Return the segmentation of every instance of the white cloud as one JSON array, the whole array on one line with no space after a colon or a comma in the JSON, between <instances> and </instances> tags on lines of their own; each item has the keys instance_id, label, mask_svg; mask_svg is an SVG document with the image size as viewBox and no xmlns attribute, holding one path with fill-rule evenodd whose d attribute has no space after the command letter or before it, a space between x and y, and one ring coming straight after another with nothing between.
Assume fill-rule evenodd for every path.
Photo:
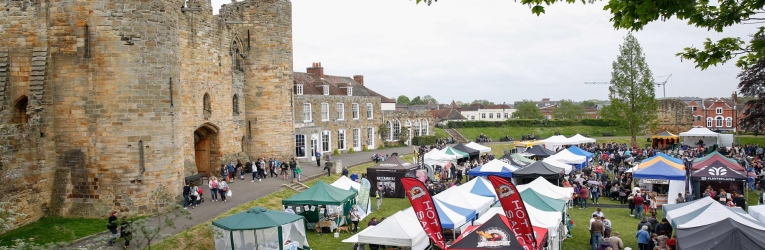
<instances>
[{"instance_id":1,"label":"white cloud","mask_svg":"<svg viewBox=\"0 0 765 250\"><path fill-rule=\"evenodd\" d=\"M613 29L609 13L603 10L604 1L593 5L571 4L558 4L547 8L547 13L540 16L533 15L528 7L508 0L458 1L441 1L429 6L404 0L292 0L293 26L294 70L302 72L313 62L322 62L326 74L348 76L359 74L365 75L365 84L385 96L409 95L431 95L440 101L486 99L496 102L509 102L547 97L554 99L607 99L607 85L584 85L588 81L610 81L611 63L618 56L618 47L627 31ZM736 90L738 69L731 63L701 71L688 61L682 62L675 54L692 45L700 46L707 37L715 39L727 36L747 37L754 27L734 27L721 34L689 26L682 20L650 23L644 30L635 33L644 50L649 65L655 76L673 74L666 87L667 96L724 97ZM213 0L213 6L229 3L229 0ZM657 95L662 96L662 90L657 88Z\"/></svg>"}]
</instances>

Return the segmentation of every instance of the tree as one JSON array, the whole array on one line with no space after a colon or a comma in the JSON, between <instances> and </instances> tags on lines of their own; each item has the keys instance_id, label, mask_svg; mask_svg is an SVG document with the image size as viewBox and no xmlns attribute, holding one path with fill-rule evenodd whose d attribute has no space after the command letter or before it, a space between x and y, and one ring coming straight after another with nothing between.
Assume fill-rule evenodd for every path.
<instances>
[{"instance_id":1,"label":"tree","mask_svg":"<svg viewBox=\"0 0 765 250\"><path fill-rule=\"evenodd\" d=\"M765 88L763 88L763 79L765 79L765 60L760 60L742 72L738 75L740 92L744 96L755 98L741 98L747 108L744 111L742 117L739 121L739 125L743 130L759 133L765 124L765 112L761 112L765 109L765 102L759 101L760 100L765 100Z\"/></svg>"},{"instance_id":2,"label":"tree","mask_svg":"<svg viewBox=\"0 0 765 250\"><path fill-rule=\"evenodd\" d=\"M597 107L597 102L593 100L587 100L582 102L581 101L581 105L584 107L588 107L590 108Z\"/></svg>"},{"instance_id":3,"label":"tree","mask_svg":"<svg viewBox=\"0 0 765 250\"><path fill-rule=\"evenodd\" d=\"M438 104L438 101L430 95L426 95L422 97L422 100L425 104L429 104L427 103L432 102L432 104Z\"/></svg>"},{"instance_id":4,"label":"tree","mask_svg":"<svg viewBox=\"0 0 765 250\"><path fill-rule=\"evenodd\" d=\"M582 118L585 114L585 109L583 105L574 103L572 100L567 100L565 99L560 101L559 106L553 110L553 114L555 119L559 119L563 120L568 119L578 120Z\"/></svg>"},{"instance_id":5,"label":"tree","mask_svg":"<svg viewBox=\"0 0 765 250\"><path fill-rule=\"evenodd\" d=\"M420 96L415 96L417 97L412 98L410 102L410 105L420 105L425 104Z\"/></svg>"},{"instance_id":6,"label":"tree","mask_svg":"<svg viewBox=\"0 0 765 250\"><path fill-rule=\"evenodd\" d=\"M401 95L396 98L396 103L399 104L405 104L409 105L410 104L410 100L407 96L403 95Z\"/></svg>"},{"instance_id":7,"label":"tree","mask_svg":"<svg viewBox=\"0 0 765 250\"><path fill-rule=\"evenodd\" d=\"M612 77L609 88L609 97L611 104L602 110L603 117L621 121L629 129L631 137L631 146L637 146L636 139L637 133L650 128L655 125L657 118L658 103L655 97L655 90L652 73L645 61L645 56L640 45L635 37L629 32L625 38L624 44L620 45L620 54L612 64Z\"/></svg>"},{"instance_id":8,"label":"tree","mask_svg":"<svg viewBox=\"0 0 765 250\"><path fill-rule=\"evenodd\" d=\"M495 105L495 103L484 99L485 100L475 100L470 104L480 104L486 106L491 105Z\"/></svg>"},{"instance_id":9,"label":"tree","mask_svg":"<svg viewBox=\"0 0 765 250\"><path fill-rule=\"evenodd\" d=\"M146 218L131 222L129 228L132 233L136 246L144 246L150 250L153 243L156 243L157 241L170 236L162 232L169 228L176 228L175 222L180 218L186 218L190 220L193 220L191 213L176 202L174 200L164 187L161 187L152 192L155 204L152 205L158 210L165 207L169 207L169 211L165 213L160 213L153 217Z\"/></svg>"},{"instance_id":10,"label":"tree","mask_svg":"<svg viewBox=\"0 0 765 250\"><path fill-rule=\"evenodd\" d=\"M536 105L536 103L530 100L524 100L516 105L516 111L512 114L512 118L523 119L535 119L540 120L545 118L543 114Z\"/></svg>"}]
</instances>

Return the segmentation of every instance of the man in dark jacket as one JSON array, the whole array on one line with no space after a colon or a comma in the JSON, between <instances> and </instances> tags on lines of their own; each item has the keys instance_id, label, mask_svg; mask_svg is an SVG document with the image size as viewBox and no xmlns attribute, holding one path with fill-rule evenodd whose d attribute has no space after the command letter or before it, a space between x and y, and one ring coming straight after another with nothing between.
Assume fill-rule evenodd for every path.
<instances>
[{"instance_id":1,"label":"man in dark jacket","mask_svg":"<svg viewBox=\"0 0 765 250\"><path fill-rule=\"evenodd\" d=\"M183 192L182 194L184 199L183 208L186 209L189 204L191 187L190 188L190 183L186 183L186 184L183 188Z\"/></svg>"}]
</instances>

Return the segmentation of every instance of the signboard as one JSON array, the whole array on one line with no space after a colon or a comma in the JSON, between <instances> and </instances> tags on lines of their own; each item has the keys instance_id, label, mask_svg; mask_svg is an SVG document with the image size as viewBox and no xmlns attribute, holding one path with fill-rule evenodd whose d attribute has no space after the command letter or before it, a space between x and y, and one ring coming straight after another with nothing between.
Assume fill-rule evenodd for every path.
<instances>
[{"instance_id":1,"label":"signboard","mask_svg":"<svg viewBox=\"0 0 765 250\"><path fill-rule=\"evenodd\" d=\"M669 180L655 179L641 179L641 182L645 184L662 184L667 185L669 184Z\"/></svg>"}]
</instances>

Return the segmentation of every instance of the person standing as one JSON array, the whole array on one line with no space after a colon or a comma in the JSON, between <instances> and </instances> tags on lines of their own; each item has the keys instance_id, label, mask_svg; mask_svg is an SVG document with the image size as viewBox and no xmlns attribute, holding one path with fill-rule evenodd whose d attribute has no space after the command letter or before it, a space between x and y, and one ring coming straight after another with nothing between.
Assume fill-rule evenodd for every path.
<instances>
[{"instance_id":1,"label":"person standing","mask_svg":"<svg viewBox=\"0 0 765 250\"><path fill-rule=\"evenodd\" d=\"M280 175L284 178L282 179L286 181L288 177L288 172L289 164L286 162L282 162L280 166Z\"/></svg>"},{"instance_id":2,"label":"person standing","mask_svg":"<svg viewBox=\"0 0 765 250\"><path fill-rule=\"evenodd\" d=\"M228 172L229 178L227 182L233 183L236 176L235 166L234 166L233 162L230 162L226 167Z\"/></svg>"},{"instance_id":3,"label":"person standing","mask_svg":"<svg viewBox=\"0 0 765 250\"><path fill-rule=\"evenodd\" d=\"M588 208L587 200L589 195L589 191L587 187L583 185L579 191L579 201L580 209L584 209Z\"/></svg>"},{"instance_id":4,"label":"person standing","mask_svg":"<svg viewBox=\"0 0 765 250\"><path fill-rule=\"evenodd\" d=\"M635 208L635 218L639 219L643 217L644 201L643 196L639 194L634 196L632 201L633 201Z\"/></svg>"},{"instance_id":5,"label":"person standing","mask_svg":"<svg viewBox=\"0 0 765 250\"><path fill-rule=\"evenodd\" d=\"M381 193L383 188L380 184L376 192L377 210L378 211L380 211L382 204L382 197L383 195Z\"/></svg>"},{"instance_id":6,"label":"person standing","mask_svg":"<svg viewBox=\"0 0 765 250\"><path fill-rule=\"evenodd\" d=\"M613 233L613 236L609 237L609 240L614 250L620 250L624 248L624 245L622 239L619 238L620 234L618 231Z\"/></svg>"},{"instance_id":7,"label":"person standing","mask_svg":"<svg viewBox=\"0 0 765 250\"><path fill-rule=\"evenodd\" d=\"M195 210L197 203L197 199L199 196L198 190L197 186L193 185L195 186L191 186L189 195L190 197L191 202L190 204L193 210L194 208Z\"/></svg>"},{"instance_id":8,"label":"person standing","mask_svg":"<svg viewBox=\"0 0 765 250\"><path fill-rule=\"evenodd\" d=\"M685 199L682 195L682 193L678 193L678 197L676 199L676 204L679 204L684 202L685 200Z\"/></svg>"},{"instance_id":9,"label":"person standing","mask_svg":"<svg viewBox=\"0 0 765 250\"><path fill-rule=\"evenodd\" d=\"M109 246L112 246L114 242L117 238L118 232L118 216L117 218L118 212L116 211L112 211L108 219L107 227L112 235L109 239L108 242Z\"/></svg>"},{"instance_id":10,"label":"person standing","mask_svg":"<svg viewBox=\"0 0 765 250\"><path fill-rule=\"evenodd\" d=\"M130 242L132 239L131 225L131 221L126 217L128 216L123 216L120 228L120 238L124 239L125 241L123 248L126 249L130 248Z\"/></svg>"},{"instance_id":11,"label":"person standing","mask_svg":"<svg viewBox=\"0 0 765 250\"><path fill-rule=\"evenodd\" d=\"M611 237L612 226L611 221L604 216L600 216L602 217L600 218L604 226L604 233L603 237L607 238Z\"/></svg>"},{"instance_id":12,"label":"person standing","mask_svg":"<svg viewBox=\"0 0 765 250\"><path fill-rule=\"evenodd\" d=\"M597 250L597 247L600 245L602 237L604 233L604 224L601 222L599 217L594 217L594 221L592 222L590 231L592 239L592 241L590 242L592 250Z\"/></svg>"},{"instance_id":13,"label":"person standing","mask_svg":"<svg viewBox=\"0 0 765 250\"><path fill-rule=\"evenodd\" d=\"M218 189L218 181L216 177L212 177L208 185L208 186L210 189L211 196L212 202L213 202L217 201Z\"/></svg>"},{"instance_id":14,"label":"person standing","mask_svg":"<svg viewBox=\"0 0 765 250\"><path fill-rule=\"evenodd\" d=\"M259 168L258 167L259 161L256 160L256 161L252 163L252 177L251 182L254 182L255 179L258 179L259 183L261 181L260 176Z\"/></svg>"},{"instance_id":15,"label":"person standing","mask_svg":"<svg viewBox=\"0 0 765 250\"><path fill-rule=\"evenodd\" d=\"M292 157L289 163L290 170L292 171L293 175L293 179L297 178L296 177L296 171L297 163L295 159L293 158Z\"/></svg>"},{"instance_id":16,"label":"person standing","mask_svg":"<svg viewBox=\"0 0 765 250\"><path fill-rule=\"evenodd\" d=\"M183 208L186 210L190 203L191 188L190 183L185 183L187 184L183 187L183 191L182 193L184 200Z\"/></svg>"},{"instance_id":17,"label":"person standing","mask_svg":"<svg viewBox=\"0 0 765 250\"><path fill-rule=\"evenodd\" d=\"M220 180L218 184L219 184L219 191L220 197L223 203L226 203L226 196L229 190L229 187L226 181L224 180Z\"/></svg>"},{"instance_id":18,"label":"person standing","mask_svg":"<svg viewBox=\"0 0 765 250\"><path fill-rule=\"evenodd\" d=\"M358 209L355 205L350 213L350 217L352 224L353 222L353 228L352 230L355 234L358 230L358 226L360 218L360 216L357 210L359 210Z\"/></svg>"},{"instance_id":19,"label":"person standing","mask_svg":"<svg viewBox=\"0 0 765 250\"><path fill-rule=\"evenodd\" d=\"M317 167L321 167L321 156L322 156L320 152L317 150L316 150L314 155L317 163Z\"/></svg>"},{"instance_id":20,"label":"person standing","mask_svg":"<svg viewBox=\"0 0 765 250\"><path fill-rule=\"evenodd\" d=\"M638 242L638 250L649 250L649 243L652 241L651 236L648 231L648 226L644 226L636 233L636 237Z\"/></svg>"},{"instance_id":21,"label":"person standing","mask_svg":"<svg viewBox=\"0 0 765 250\"><path fill-rule=\"evenodd\" d=\"M301 182L301 175L302 171L300 165L298 164L295 171L296 171L297 181L300 182Z\"/></svg>"}]
</instances>

